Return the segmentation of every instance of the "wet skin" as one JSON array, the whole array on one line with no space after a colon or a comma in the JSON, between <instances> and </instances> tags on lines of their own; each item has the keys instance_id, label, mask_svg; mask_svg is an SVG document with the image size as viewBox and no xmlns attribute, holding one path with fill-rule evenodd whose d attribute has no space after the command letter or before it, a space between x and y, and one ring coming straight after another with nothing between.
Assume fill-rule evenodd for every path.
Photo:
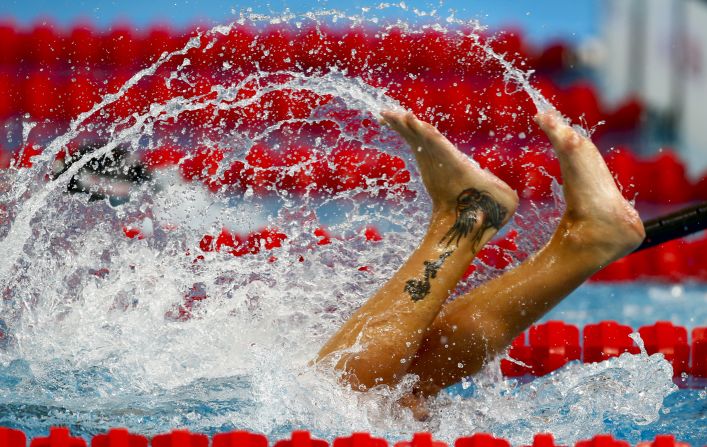
<instances>
[{"instance_id":1,"label":"wet skin","mask_svg":"<svg viewBox=\"0 0 707 447\"><path fill-rule=\"evenodd\" d=\"M419 120L409 113L384 111L381 121L400 134L410 145L433 206L428 230L420 244L400 270L359 309L321 349L318 361L338 357L334 367L342 371L344 380L356 389L363 390L380 384L395 385L406 373L416 374L420 379L415 391L401 402L421 418L425 415L422 403L424 398L478 371L490 358L503 351L513 339L547 312L594 273L638 246L645 236L640 218L629 202L623 198L599 152L592 142L564 123L557 113L538 114L536 121L549 138L560 161L566 210L549 243L536 254L514 269L447 304L447 299L478 251L509 221L518 204L517 195L502 181L473 163L432 126Z\"/></svg>"}]
</instances>

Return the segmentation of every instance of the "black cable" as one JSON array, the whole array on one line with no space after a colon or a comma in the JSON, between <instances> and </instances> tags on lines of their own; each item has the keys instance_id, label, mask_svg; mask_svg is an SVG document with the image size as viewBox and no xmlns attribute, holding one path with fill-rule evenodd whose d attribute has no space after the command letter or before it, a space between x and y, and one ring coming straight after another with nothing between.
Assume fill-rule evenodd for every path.
<instances>
[{"instance_id":1,"label":"black cable","mask_svg":"<svg viewBox=\"0 0 707 447\"><path fill-rule=\"evenodd\" d=\"M674 213L644 222L644 226L646 231L646 237L644 241L634 252L634 253L645 249L707 229L707 202L699 205L687 208Z\"/></svg>"}]
</instances>

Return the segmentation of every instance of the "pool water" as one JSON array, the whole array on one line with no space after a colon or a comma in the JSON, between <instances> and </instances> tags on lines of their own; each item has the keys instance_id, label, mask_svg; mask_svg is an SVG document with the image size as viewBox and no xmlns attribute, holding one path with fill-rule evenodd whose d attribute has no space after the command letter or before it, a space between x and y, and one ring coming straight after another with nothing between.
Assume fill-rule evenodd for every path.
<instances>
[{"instance_id":1,"label":"pool water","mask_svg":"<svg viewBox=\"0 0 707 447\"><path fill-rule=\"evenodd\" d=\"M30 436L45 435L50 425L69 426L74 433L87 437L111 427L122 426L143 434L151 435L179 427L210 434L236 429L245 429L266 433L271 439L284 438L293 429L308 429L318 436L328 439L357 430L370 430L391 440L403 439L413 431L432 430L438 437L451 441L456 437L479 431L490 432L518 443L530 441L534 432L551 431L565 444L605 432L633 442L652 439L655 434L670 433L694 446L705 443L704 421L707 410L707 390L704 386L687 389L672 387L670 366L654 355L651 363L644 360L634 365L622 364L623 358L604 362L603 366L571 364L551 375L522 385L513 380L501 381L495 373L489 371L449 389L449 394L435 401L432 420L417 424L393 408L368 408L370 420L351 420L317 411L317 402L325 396L308 396L303 388L294 394L278 396L273 384L270 396L262 397L264 385L248 375L198 378L178 386L142 389L136 384L126 383L120 373L100 365L78 369L58 359L38 370L31 362L18 358L0 366L0 425L22 429ZM707 287L698 285L635 284L626 285L584 285L546 317L580 325L611 319L637 327L663 318L689 328L705 320ZM397 423L379 421L378 417L388 417ZM372 402L356 402L364 407Z\"/></svg>"},{"instance_id":2,"label":"pool water","mask_svg":"<svg viewBox=\"0 0 707 447\"><path fill-rule=\"evenodd\" d=\"M0 201L7 219L0 223L0 307L4 339L0 352L0 425L23 429L30 436L45 434L50 425L65 425L84 437L119 425L150 436L177 427L208 433L244 428L280 439L294 429L307 429L324 439L365 430L395 441L427 429L446 442L477 431L493 432L517 444L530 443L533 433L549 431L564 445L607 431L634 442L666 430L695 445L704 443L705 387L679 391L672 380L672 370L662 356L628 355L595 365L570 365L550 376L524 384L502 380L495 362L475 377L430 402L431 419L422 423L395 403L414 385L410 376L393 388L381 387L361 394L342 387L332 368L309 366L321 345L392 274L421 239L430 209L411 152L397 135L375 123L382 109L401 107L384 86L333 69L327 73L240 71L229 63L207 93L158 100L147 109L111 120L113 108L144 77L193 86L203 79L190 62L211 50L218 51L235 24L209 29L145 69L46 144L29 169L0 171ZM120 147L137 158L152 148L173 144L194 148L219 148L222 153L211 174L224 177L233 166L254 167L255 179L290 180L286 172L269 172L254 148L280 150L296 141L324 157L350 145L396 156L411 175L403 188L381 179L326 195L307 191L296 198L285 189L230 191L213 187L212 177L185 183L174 166L131 190L127 199L117 204L65 193L71 179L91 157L98 158ZM546 317L579 325L611 319L636 327L663 319L691 328L706 322L707 286L636 284L624 285L586 285ZM556 206L549 209L527 203L508 226L518 234L511 267L544 244L557 223L562 200L555 187ZM266 223L288 235L282 246L241 256L202 248L200 241L226 228L251 231ZM514 118L514 124L532 123L531 113L553 107L529 82L530 74L516 69L483 44L483 51L468 52L484 59L479 66L495 64L497 81L530 102L532 110ZM253 111L269 93L290 94L294 91L328 100L314 103L308 117L270 122ZM48 174L58 154L92 131L102 140L99 147L51 180ZM532 151L549 151L545 140L530 142L531 127L522 132L515 128L490 131L489 146L505 144L511 131ZM460 44L479 45L478 24L461 23L451 15L446 22L459 27L450 31ZM368 242L359 230L370 223L386 230L384 242ZM500 272L479 265L462 290ZM326 224L342 237L322 246L315 231ZM318 20L314 13L303 17L264 17L271 24ZM145 238L125 238L124 226L140 224ZM198 126L187 133L181 119L193 111ZM376 79L386 64L382 60L363 75ZM271 210L259 193L276 197L277 209ZM353 17L354 24L379 25L369 17ZM311 163L304 161L292 169L307 170ZM27 135L37 123L24 123ZM434 15L435 32L443 19Z\"/></svg>"}]
</instances>

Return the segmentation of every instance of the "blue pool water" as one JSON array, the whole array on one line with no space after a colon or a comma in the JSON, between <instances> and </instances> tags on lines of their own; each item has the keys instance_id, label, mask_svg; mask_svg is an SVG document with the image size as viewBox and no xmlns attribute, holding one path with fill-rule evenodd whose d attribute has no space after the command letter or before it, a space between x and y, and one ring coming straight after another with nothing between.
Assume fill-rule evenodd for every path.
<instances>
[{"instance_id":1,"label":"blue pool water","mask_svg":"<svg viewBox=\"0 0 707 447\"><path fill-rule=\"evenodd\" d=\"M586 365L570 365L553 376L522 385L509 381L501 386L499 379L488 376L451 388L449 396L437 402L431 422L416 424L401 418L398 431L391 425L362 424L358 421L328 420L305 395L290 395L288 399L301 399L304 405L298 406L290 402L271 401L273 408L265 410L257 394L264 391L253 377L243 376L205 377L180 386L146 389L123 382L122 374L98 364L90 368L76 369L57 358L54 373L45 365L41 370L21 358L0 366L0 425L22 429L30 436L45 435L50 425L68 425L74 433L87 437L117 425L148 435L180 427L211 434L234 429L248 429L264 432L274 439L285 436L293 429L310 429L317 435L328 439L359 429L371 430L392 440L406 437L414 430L431 430L447 441L474 431L488 431L518 442L536 431L553 430L565 442L605 431L632 442L650 439L657 433L672 433L695 446L706 443L707 388L703 385L690 389L673 390L663 401L656 420L648 422L631 417L632 412L644 410L631 389L625 399L604 406L604 399L619 392L631 379L622 377L627 371L616 367L591 372ZM663 319L691 328L707 321L707 285L665 285L636 283L628 285L589 284L582 287L544 318L558 319L578 325L612 319L636 327ZM500 417L494 413L510 400L517 399L512 417ZM578 381L562 390L554 382ZM458 420L446 425L440 420L451 415ZM626 413L621 405L637 405ZM392 409L389 418L397 418ZM582 419L576 419L581 408Z\"/></svg>"}]
</instances>

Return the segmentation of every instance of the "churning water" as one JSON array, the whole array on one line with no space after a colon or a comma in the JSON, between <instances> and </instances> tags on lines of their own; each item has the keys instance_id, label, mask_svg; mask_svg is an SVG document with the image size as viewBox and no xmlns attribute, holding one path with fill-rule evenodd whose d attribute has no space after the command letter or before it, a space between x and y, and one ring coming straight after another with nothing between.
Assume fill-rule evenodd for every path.
<instances>
[{"instance_id":1,"label":"churning water","mask_svg":"<svg viewBox=\"0 0 707 447\"><path fill-rule=\"evenodd\" d=\"M423 234L429 206L407 148L397 136L377 124L376 117L382 109L403 107L394 94L409 80L424 79L424 73L400 73L393 78L380 75L397 64L391 53L362 56L355 67L299 70L299 61L280 54L281 66L253 56L267 44L257 40L245 49L235 46L246 26L257 36L265 25L316 30L323 23L340 28L346 37L365 32L382 35L440 33L469 48L469 57L455 62L461 67L479 65L507 83L506 92L531 98L537 109L553 107L532 86L531 77L489 47L478 24L418 11L406 11L417 18L384 24L372 11L356 17L329 11L276 17L242 13L235 22L195 34L186 43L139 72L52 138L29 169L0 171L0 193L3 217L0 227L0 324L5 335L0 351L0 423L38 433L51 424L69 425L83 435L103 430L108 426L124 426L149 435L178 426L206 432L239 428L280 436L295 428L306 428L326 438L365 429L396 440L418 430L431 430L444 440L475 431L492 431L517 443L528 442L534 432L551 431L565 444L611 428L609 421L624 421L628 428L657 422L665 397L674 392L671 367L660 356L628 355L598 365L569 367L556 375L522 386L502 381L491 364L466 391L437 398L430 421L418 422L395 402L412 385L414 377L393 389L381 388L362 395L340 386L334 373L308 365L324 342L398 267ZM176 167L163 169L143 183L132 186L126 203L118 204L66 192L73 178L91 160L126 150L126 160L167 145L219 151L208 181L183 182ZM342 147L373 148L404 160L405 181L386 175L348 187L315 188L313 171ZM528 203L510 226L518 232L515 263L546 241L558 213ZM242 257L223 250L203 251L203 235L217 235L224 228L243 233L268 227L287 236L276 245L264 237ZM262 164L256 147L282 154L295 147L308 147L311 152L287 171ZM532 139L531 113L520 111L515 122L525 123L526 130L492 129L486 137L490 148L513 139ZM56 157L91 140L96 146L57 177L51 174ZM223 61L217 76L205 82L196 61L216 55ZM278 114L273 105L285 97L307 104L303 110ZM461 290L499 273L481 264ZM264 181L244 185L227 181L236 168ZM332 49L313 38L306 56L327 58ZM367 241L361 230L370 224L387 231L382 242ZM482 126L492 109L467 110L472 124ZM282 186L298 173L308 180L297 194ZM323 225L339 237L322 246L314 230ZM161 98L145 96L144 84L173 92ZM129 239L122 233L125 226L139 227L145 237ZM25 137L47 123L25 123ZM426 117L438 124L452 118L430 112ZM423 40L418 53L407 55L424 59L427 50Z\"/></svg>"}]
</instances>

